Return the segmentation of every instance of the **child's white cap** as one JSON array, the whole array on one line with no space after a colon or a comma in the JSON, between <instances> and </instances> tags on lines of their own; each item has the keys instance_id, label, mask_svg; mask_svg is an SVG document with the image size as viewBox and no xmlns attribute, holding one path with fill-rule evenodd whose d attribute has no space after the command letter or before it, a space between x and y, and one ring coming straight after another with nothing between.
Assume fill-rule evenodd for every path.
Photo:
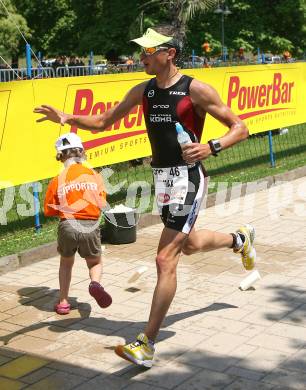
<instances>
[{"instance_id":1,"label":"child's white cap","mask_svg":"<svg viewBox=\"0 0 306 390\"><path fill-rule=\"evenodd\" d=\"M77 134L70 132L71 133L64 134L60 136L57 140L55 144L55 147L58 152L61 151L72 148L77 148L84 149L82 142L80 138Z\"/></svg>"}]
</instances>

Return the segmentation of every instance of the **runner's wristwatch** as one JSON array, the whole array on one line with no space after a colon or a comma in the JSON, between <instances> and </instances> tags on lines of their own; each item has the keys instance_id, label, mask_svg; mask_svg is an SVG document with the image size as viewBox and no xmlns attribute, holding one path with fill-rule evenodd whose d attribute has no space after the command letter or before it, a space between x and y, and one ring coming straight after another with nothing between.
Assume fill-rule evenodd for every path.
<instances>
[{"instance_id":1,"label":"runner's wristwatch","mask_svg":"<svg viewBox=\"0 0 306 390\"><path fill-rule=\"evenodd\" d=\"M219 139L211 139L213 140L209 140L208 143L211 150L213 156L217 157L218 153L222 150L222 147Z\"/></svg>"}]
</instances>

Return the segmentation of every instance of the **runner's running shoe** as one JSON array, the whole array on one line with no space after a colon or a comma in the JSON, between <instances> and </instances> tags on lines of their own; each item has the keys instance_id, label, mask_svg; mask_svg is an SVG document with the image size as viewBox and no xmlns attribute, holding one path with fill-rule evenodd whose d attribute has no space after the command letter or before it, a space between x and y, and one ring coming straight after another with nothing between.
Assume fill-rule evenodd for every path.
<instances>
[{"instance_id":1,"label":"runner's running shoe","mask_svg":"<svg viewBox=\"0 0 306 390\"><path fill-rule=\"evenodd\" d=\"M234 252L239 253L241 253L242 262L245 269L247 270L251 270L254 268L256 259L256 251L253 245L253 244L255 237L255 230L253 226L248 224L246 224L238 229L236 232L241 238L243 242L243 245L238 249L234 249Z\"/></svg>"},{"instance_id":2,"label":"runner's running shoe","mask_svg":"<svg viewBox=\"0 0 306 390\"><path fill-rule=\"evenodd\" d=\"M135 364L143 366L148 368L152 367L155 348L153 344L150 343L147 337L144 333L140 333L137 337L136 341L132 343L125 345L118 345L115 349L115 353L119 356Z\"/></svg>"}]
</instances>

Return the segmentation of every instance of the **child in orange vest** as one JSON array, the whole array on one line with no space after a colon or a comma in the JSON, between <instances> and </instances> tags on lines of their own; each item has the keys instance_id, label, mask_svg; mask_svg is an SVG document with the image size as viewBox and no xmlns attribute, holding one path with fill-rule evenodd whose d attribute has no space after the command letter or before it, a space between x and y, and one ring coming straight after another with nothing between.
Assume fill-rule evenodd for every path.
<instances>
[{"instance_id":1,"label":"child in orange vest","mask_svg":"<svg viewBox=\"0 0 306 390\"><path fill-rule=\"evenodd\" d=\"M104 207L106 197L101 176L92 169L85 167L82 163L86 158L81 140L75 133L67 133L58 138L55 145L57 152L56 159L64 164L64 170L50 181L46 193L44 205L44 212L46 216L58 216L60 220L58 230L58 251L60 255L59 281L60 287L60 294L59 301L55 306L55 311L59 314L67 314L71 311L68 296L71 279L71 274L76 251L86 260L91 281L89 285L89 294L93 296L100 307L107 308L112 302L112 298L100 284L102 270L99 219L102 207Z\"/></svg>"}]
</instances>

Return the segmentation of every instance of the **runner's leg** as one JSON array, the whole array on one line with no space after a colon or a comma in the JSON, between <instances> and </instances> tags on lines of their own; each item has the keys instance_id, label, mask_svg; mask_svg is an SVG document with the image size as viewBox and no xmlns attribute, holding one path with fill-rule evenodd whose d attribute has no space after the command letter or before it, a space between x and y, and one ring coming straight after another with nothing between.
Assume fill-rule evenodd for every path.
<instances>
[{"instance_id":1,"label":"runner's leg","mask_svg":"<svg viewBox=\"0 0 306 390\"><path fill-rule=\"evenodd\" d=\"M144 332L150 340L155 340L164 319L175 294L177 285L177 279L176 270L182 246L186 238L186 234L168 228L164 228L159 242L158 251L156 259L157 273L158 278L152 301L149 319Z\"/></svg>"},{"instance_id":2,"label":"runner's leg","mask_svg":"<svg viewBox=\"0 0 306 390\"><path fill-rule=\"evenodd\" d=\"M192 254L200 251L204 252L222 248L231 248L233 244L233 237L231 234L227 234L203 229L197 231L193 227L189 235L187 239L186 239L182 248L182 252L187 255L191 255Z\"/></svg>"}]
</instances>

